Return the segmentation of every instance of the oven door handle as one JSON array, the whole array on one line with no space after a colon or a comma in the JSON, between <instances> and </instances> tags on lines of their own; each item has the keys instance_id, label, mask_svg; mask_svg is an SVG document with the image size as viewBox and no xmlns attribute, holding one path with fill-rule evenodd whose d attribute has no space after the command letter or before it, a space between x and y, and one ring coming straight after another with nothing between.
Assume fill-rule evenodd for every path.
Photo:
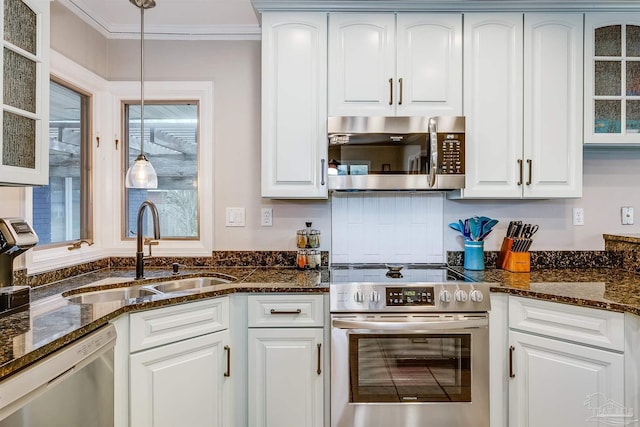
<instances>
[{"instance_id":1,"label":"oven door handle","mask_svg":"<svg viewBox=\"0 0 640 427\"><path fill-rule=\"evenodd\" d=\"M365 320L364 321L352 320L346 320L334 319L332 322L333 327L343 329L357 329L380 330L391 330L395 331L402 330L417 330L421 331L438 330L467 329L474 329L488 326L488 319L445 320L435 321L424 321L416 322L412 321L402 322L389 322Z\"/></svg>"}]
</instances>

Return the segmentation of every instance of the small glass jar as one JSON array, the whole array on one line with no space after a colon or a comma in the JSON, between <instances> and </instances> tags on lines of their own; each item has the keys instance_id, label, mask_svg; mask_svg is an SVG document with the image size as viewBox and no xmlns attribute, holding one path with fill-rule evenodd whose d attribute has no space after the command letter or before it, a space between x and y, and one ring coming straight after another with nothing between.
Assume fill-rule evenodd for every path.
<instances>
[{"instance_id":1,"label":"small glass jar","mask_svg":"<svg viewBox=\"0 0 640 427\"><path fill-rule=\"evenodd\" d=\"M297 266L299 269L303 269L307 268L308 264L308 259L307 250L303 249L299 249L297 253L297 258L296 262Z\"/></svg>"},{"instance_id":2,"label":"small glass jar","mask_svg":"<svg viewBox=\"0 0 640 427\"><path fill-rule=\"evenodd\" d=\"M308 234L306 229L301 229L303 230L298 230L296 234L297 247L300 248L306 248L308 244Z\"/></svg>"},{"instance_id":3,"label":"small glass jar","mask_svg":"<svg viewBox=\"0 0 640 427\"><path fill-rule=\"evenodd\" d=\"M320 245L320 231L318 230L310 230L310 231L307 237L307 244L309 248L318 248Z\"/></svg>"},{"instance_id":4,"label":"small glass jar","mask_svg":"<svg viewBox=\"0 0 640 427\"><path fill-rule=\"evenodd\" d=\"M312 268L315 269L320 267L320 251L313 249L307 251L307 264L308 268Z\"/></svg>"}]
</instances>

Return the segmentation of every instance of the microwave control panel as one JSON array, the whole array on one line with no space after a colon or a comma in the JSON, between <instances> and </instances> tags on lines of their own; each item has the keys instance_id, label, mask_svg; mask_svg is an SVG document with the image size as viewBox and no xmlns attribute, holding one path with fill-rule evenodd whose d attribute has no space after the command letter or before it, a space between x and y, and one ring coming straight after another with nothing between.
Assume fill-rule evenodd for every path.
<instances>
[{"instance_id":1,"label":"microwave control panel","mask_svg":"<svg viewBox=\"0 0 640 427\"><path fill-rule=\"evenodd\" d=\"M465 174L464 160L465 158L464 141L464 133L442 133L438 135L438 173L443 174Z\"/></svg>"}]
</instances>

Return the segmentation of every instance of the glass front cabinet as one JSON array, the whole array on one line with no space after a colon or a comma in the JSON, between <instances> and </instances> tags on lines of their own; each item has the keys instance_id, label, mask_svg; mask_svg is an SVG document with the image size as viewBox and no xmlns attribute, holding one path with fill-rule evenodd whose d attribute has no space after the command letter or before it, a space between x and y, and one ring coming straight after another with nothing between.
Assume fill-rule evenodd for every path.
<instances>
[{"instance_id":1,"label":"glass front cabinet","mask_svg":"<svg viewBox=\"0 0 640 427\"><path fill-rule=\"evenodd\" d=\"M585 15L585 130L584 134L585 144L616 145L640 145L640 14L604 13Z\"/></svg>"},{"instance_id":2,"label":"glass front cabinet","mask_svg":"<svg viewBox=\"0 0 640 427\"><path fill-rule=\"evenodd\" d=\"M49 0L0 0L2 4L3 21L2 80L2 137L0 141L0 185L46 185L48 181L48 148L49 32Z\"/></svg>"}]
</instances>

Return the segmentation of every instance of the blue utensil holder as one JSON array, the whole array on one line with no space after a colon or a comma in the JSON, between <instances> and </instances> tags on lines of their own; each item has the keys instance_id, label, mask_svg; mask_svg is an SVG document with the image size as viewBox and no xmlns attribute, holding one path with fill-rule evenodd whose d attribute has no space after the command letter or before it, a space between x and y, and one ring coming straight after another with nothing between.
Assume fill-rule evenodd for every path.
<instances>
[{"instance_id":1,"label":"blue utensil holder","mask_svg":"<svg viewBox=\"0 0 640 427\"><path fill-rule=\"evenodd\" d=\"M471 270L484 270L484 241L465 241L464 260L464 269Z\"/></svg>"}]
</instances>

